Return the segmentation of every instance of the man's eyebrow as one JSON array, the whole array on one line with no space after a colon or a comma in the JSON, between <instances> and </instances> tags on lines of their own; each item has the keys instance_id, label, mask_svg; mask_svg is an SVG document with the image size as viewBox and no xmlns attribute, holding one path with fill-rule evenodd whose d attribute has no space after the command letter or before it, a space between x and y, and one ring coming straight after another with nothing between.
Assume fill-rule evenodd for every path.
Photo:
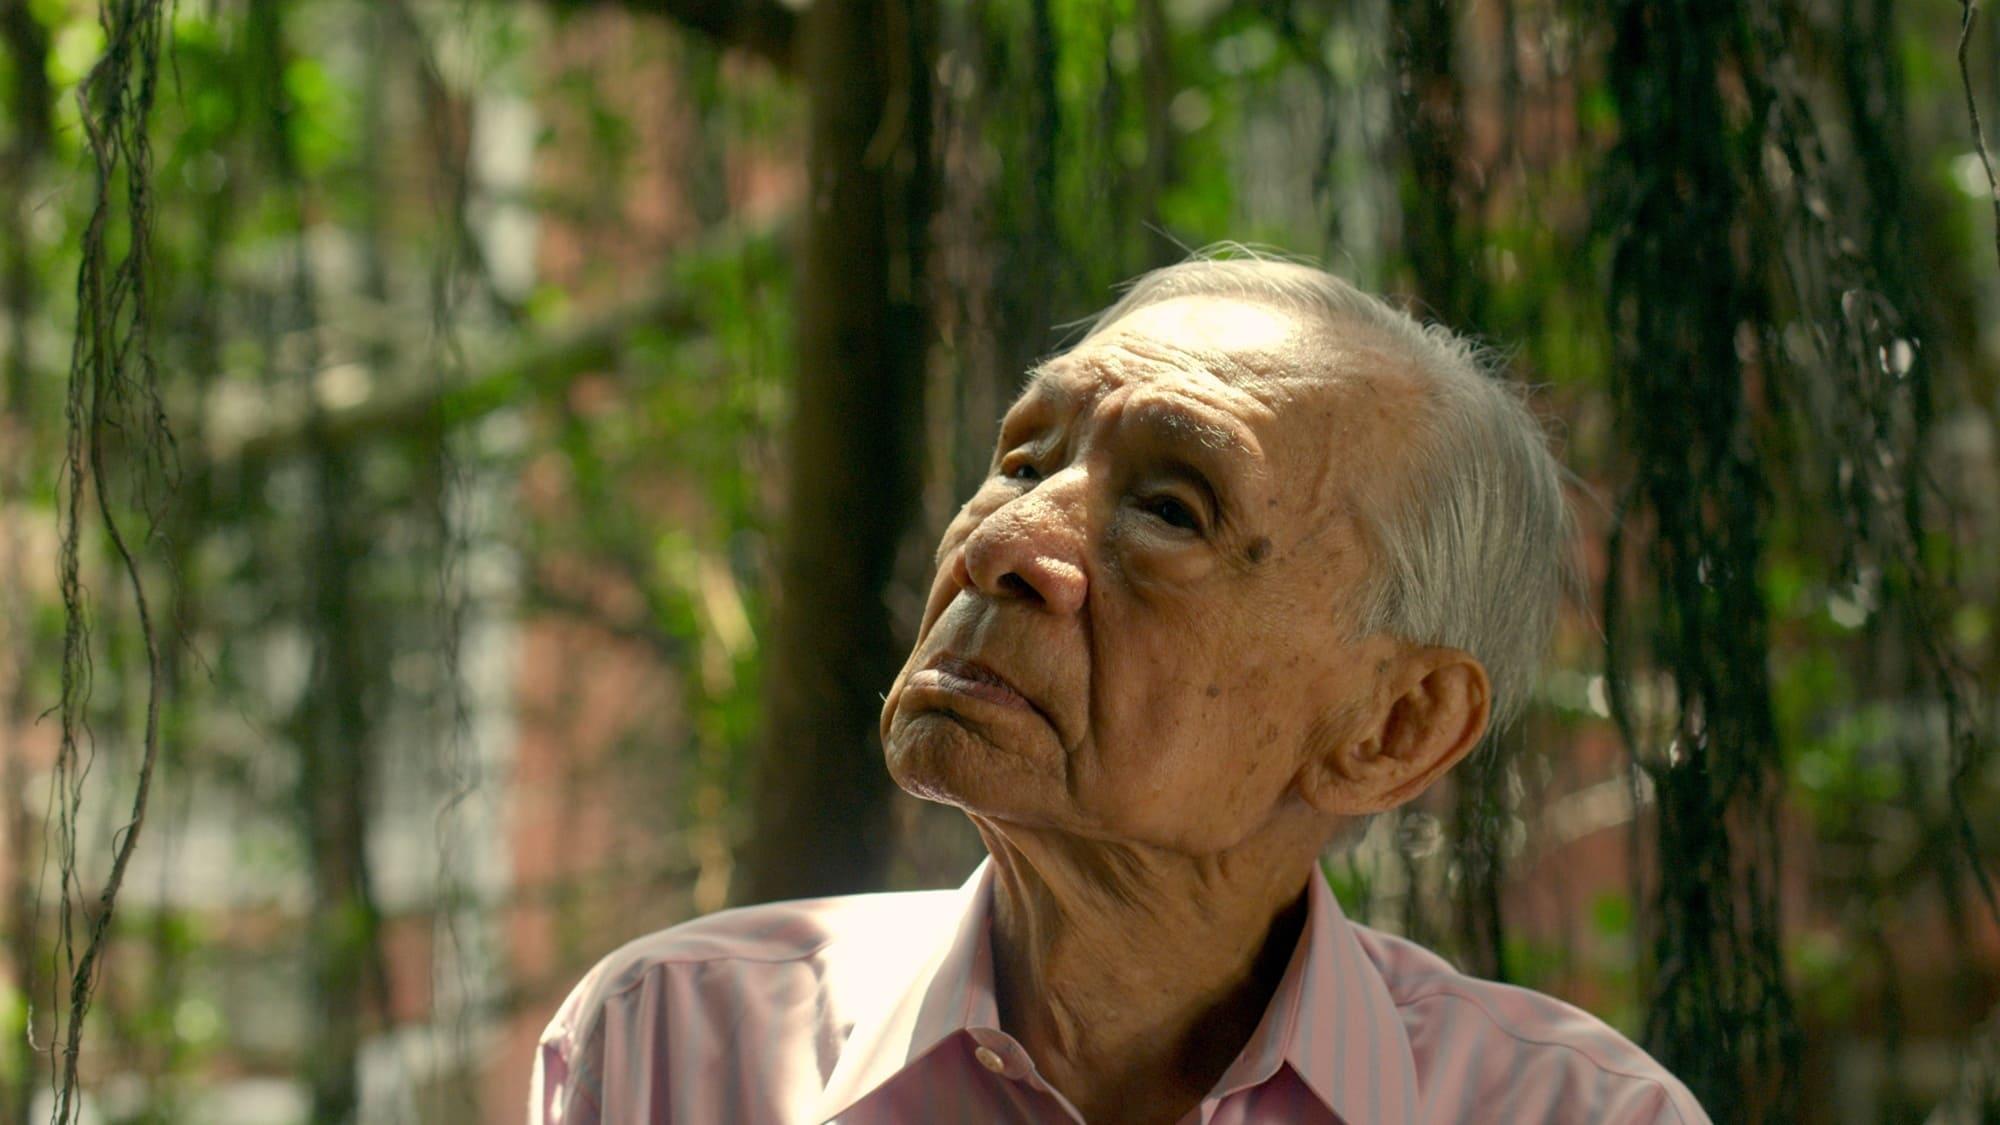
<instances>
[{"instance_id":1,"label":"man's eyebrow","mask_svg":"<svg viewBox=\"0 0 2000 1125\"><path fill-rule=\"evenodd\" d=\"M1022 388L998 420L996 439L1004 443L1008 434L1021 425L1019 412L1032 403L1037 414L1051 405L1059 410L1076 398L1076 392L1064 384L1049 362L1042 362L1028 369Z\"/></svg>"},{"instance_id":2,"label":"man's eyebrow","mask_svg":"<svg viewBox=\"0 0 2000 1125\"><path fill-rule=\"evenodd\" d=\"M1072 392L1061 384L1051 363L1046 361L1032 366L1026 372L1022 386L1016 397L1017 402L1036 395L1049 396L1065 399L1072 397Z\"/></svg>"},{"instance_id":3,"label":"man's eyebrow","mask_svg":"<svg viewBox=\"0 0 2000 1125\"><path fill-rule=\"evenodd\" d=\"M1174 441L1217 452L1234 453L1248 459L1257 457L1255 451L1235 429L1204 419L1172 406L1157 404L1145 404L1134 409L1134 419L1143 426L1159 431Z\"/></svg>"}]
</instances>

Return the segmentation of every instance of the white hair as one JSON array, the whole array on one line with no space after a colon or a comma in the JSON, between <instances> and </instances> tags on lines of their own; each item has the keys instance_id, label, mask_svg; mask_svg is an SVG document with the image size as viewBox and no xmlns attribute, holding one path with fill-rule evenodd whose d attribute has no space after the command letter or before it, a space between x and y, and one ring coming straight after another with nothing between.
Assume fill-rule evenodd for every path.
<instances>
[{"instance_id":1,"label":"white hair","mask_svg":"<svg viewBox=\"0 0 2000 1125\"><path fill-rule=\"evenodd\" d=\"M1321 321L1337 333L1365 332L1371 343L1407 359L1428 403L1410 441L1406 475L1363 520L1373 540L1369 582L1347 609L1360 634L1386 633L1412 642L1453 647L1469 653L1485 667L1491 686L1490 734L1506 728L1525 706L1550 639L1564 592L1577 580L1571 553L1573 520L1563 493L1564 473L1520 386L1505 378L1502 360L1442 325L1420 323L1404 311L1310 265L1257 255L1233 243L1139 276L1115 304L1090 320L1086 340L1137 308L1182 296L1230 297L1284 308Z\"/></svg>"}]
</instances>

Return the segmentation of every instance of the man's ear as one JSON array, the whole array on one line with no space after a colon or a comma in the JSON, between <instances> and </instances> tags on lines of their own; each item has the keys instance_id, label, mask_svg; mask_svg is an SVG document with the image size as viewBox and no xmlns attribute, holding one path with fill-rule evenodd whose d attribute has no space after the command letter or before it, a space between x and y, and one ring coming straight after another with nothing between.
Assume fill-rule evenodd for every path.
<instances>
[{"instance_id":1,"label":"man's ear","mask_svg":"<svg viewBox=\"0 0 2000 1125\"><path fill-rule=\"evenodd\" d=\"M1298 780L1301 796L1320 811L1342 816L1366 815L1394 808L1416 798L1477 745L1490 718L1490 684L1482 664L1462 650L1433 646L1407 646L1378 676L1375 703L1364 709L1350 709L1316 723L1308 737L1307 756Z\"/></svg>"}]
</instances>

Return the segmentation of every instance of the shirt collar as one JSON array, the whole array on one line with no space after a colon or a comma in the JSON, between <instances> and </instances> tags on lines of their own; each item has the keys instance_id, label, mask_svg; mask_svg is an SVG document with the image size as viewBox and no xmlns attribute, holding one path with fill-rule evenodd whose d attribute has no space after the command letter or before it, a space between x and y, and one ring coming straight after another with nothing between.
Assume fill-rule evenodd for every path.
<instances>
[{"instance_id":1,"label":"shirt collar","mask_svg":"<svg viewBox=\"0 0 2000 1125\"><path fill-rule=\"evenodd\" d=\"M1223 1096L1268 1080L1282 1063L1287 1064L1330 1111L1349 1124L1415 1122L1418 1105L1415 1061L1404 1025L1379 971L1364 950L1324 876L1316 870L1308 882L1309 914L1297 948L1256 1032L1216 1087Z\"/></svg>"},{"instance_id":2,"label":"shirt collar","mask_svg":"<svg viewBox=\"0 0 2000 1125\"><path fill-rule=\"evenodd\" d=\"M1286 1063L1331 1112L1352 1125L1414 1121L1418 1104L1414 1060L1405 1029L1380 974L1364 952L1325 878L1317 873L1309 881L1309 917L1287 970L1255 1033L1215 1088L1222 1097L1269 1080ZM910 935L923 951L902 989L885 992L879 1005L856 1022L817 1105L813 1120L822 1124L840 1115L891 1079L915 1065L949 1036L969 1027L998 1027L988 923L994 875L989 856L957 891L944 928L927 936Z\"/></svg>"},{"instance_id":3,"label":"shirt collar","mask_svg":"<svg viewBox=\"0 0 2000 1125\"><path fill-rule=\"evenodd\" d=\"M811 1119L818 1124L833 1120L899 1073L916 1064L938 1044L962 1028L978 1025L998 1027L997 1006L993 996L990 945L987 936L993 866L988 856L956 893L942 933L880 936L881 940L909 940L912 944L913 970L900 989L884 992L877 1008L863 1013L852 1028Z\"/></svg>"}]
</instances>

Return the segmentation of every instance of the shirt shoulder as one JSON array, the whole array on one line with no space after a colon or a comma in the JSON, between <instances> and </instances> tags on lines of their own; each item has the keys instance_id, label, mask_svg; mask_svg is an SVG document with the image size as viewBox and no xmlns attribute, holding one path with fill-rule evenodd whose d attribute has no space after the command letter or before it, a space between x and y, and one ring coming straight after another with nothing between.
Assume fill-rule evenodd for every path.
<instances>
[{"instance_id":1,"label":"shirt shoulder","mask_svg":"<svg viewBox=\"0 0 2000 1125\"><path fill-rule=\"evenodd\" d=\"M1657 1125L1709 1125L1709 1119L1685 1085L1635 1043L1590 1013L1546 994L1466 975L1436 954L1413 942L1356 925L1357 939L1382 978L1408 1034L1417 1067L1424 1121L1515 1120Z\"/></svg>"},{"instance_id":2,"label":"shirt shoulder","mask_svg":"<svg viewBox=\"0 0 2000 1125\"><path fill-rule=\"evenodd\" d=\"M740 1056L773 1068L801 1059L812 1074L739 1074L745 1097L763 1097L788 1087L817 1089L834 1052L860 1007L910 969L910 939L951 922L958 903L952 890L851 895L765 904L719 911L631 941L604 956L573 988L540 1037L535 1060L530 1121L550 1125L629 1119L681 1119L686 1113L661 1113L658 1096L683 1109L696 1083L677 1081L679 1073L704 1074L712 1087L715 1063L731 1056L734 1043L756 1041L775 1049ZM645 1111L634 1103L635 1091L646 1091ZM711 1088L700 1096L728 1096Z\"/></svg>"},{"instance_id":3,"label":"shirt shoulder","mask_svg":"<svg viewBox=\"0 0 2000 1125\"><path fill-rule=\"evenodd\" d=\"M758 975L760 965L778 967L810 960L839 958L861 971L873 967L867 958L841 957L883 936L908 936L915 928L937 922L953 905L950 890L862 894L770 903L718 911L633 940L602 957L575 987L550 1029L586 1024L588 1014L610 998L631 991L662 971L722 962L738 974Z\"/></svg>"}]
</instances>

